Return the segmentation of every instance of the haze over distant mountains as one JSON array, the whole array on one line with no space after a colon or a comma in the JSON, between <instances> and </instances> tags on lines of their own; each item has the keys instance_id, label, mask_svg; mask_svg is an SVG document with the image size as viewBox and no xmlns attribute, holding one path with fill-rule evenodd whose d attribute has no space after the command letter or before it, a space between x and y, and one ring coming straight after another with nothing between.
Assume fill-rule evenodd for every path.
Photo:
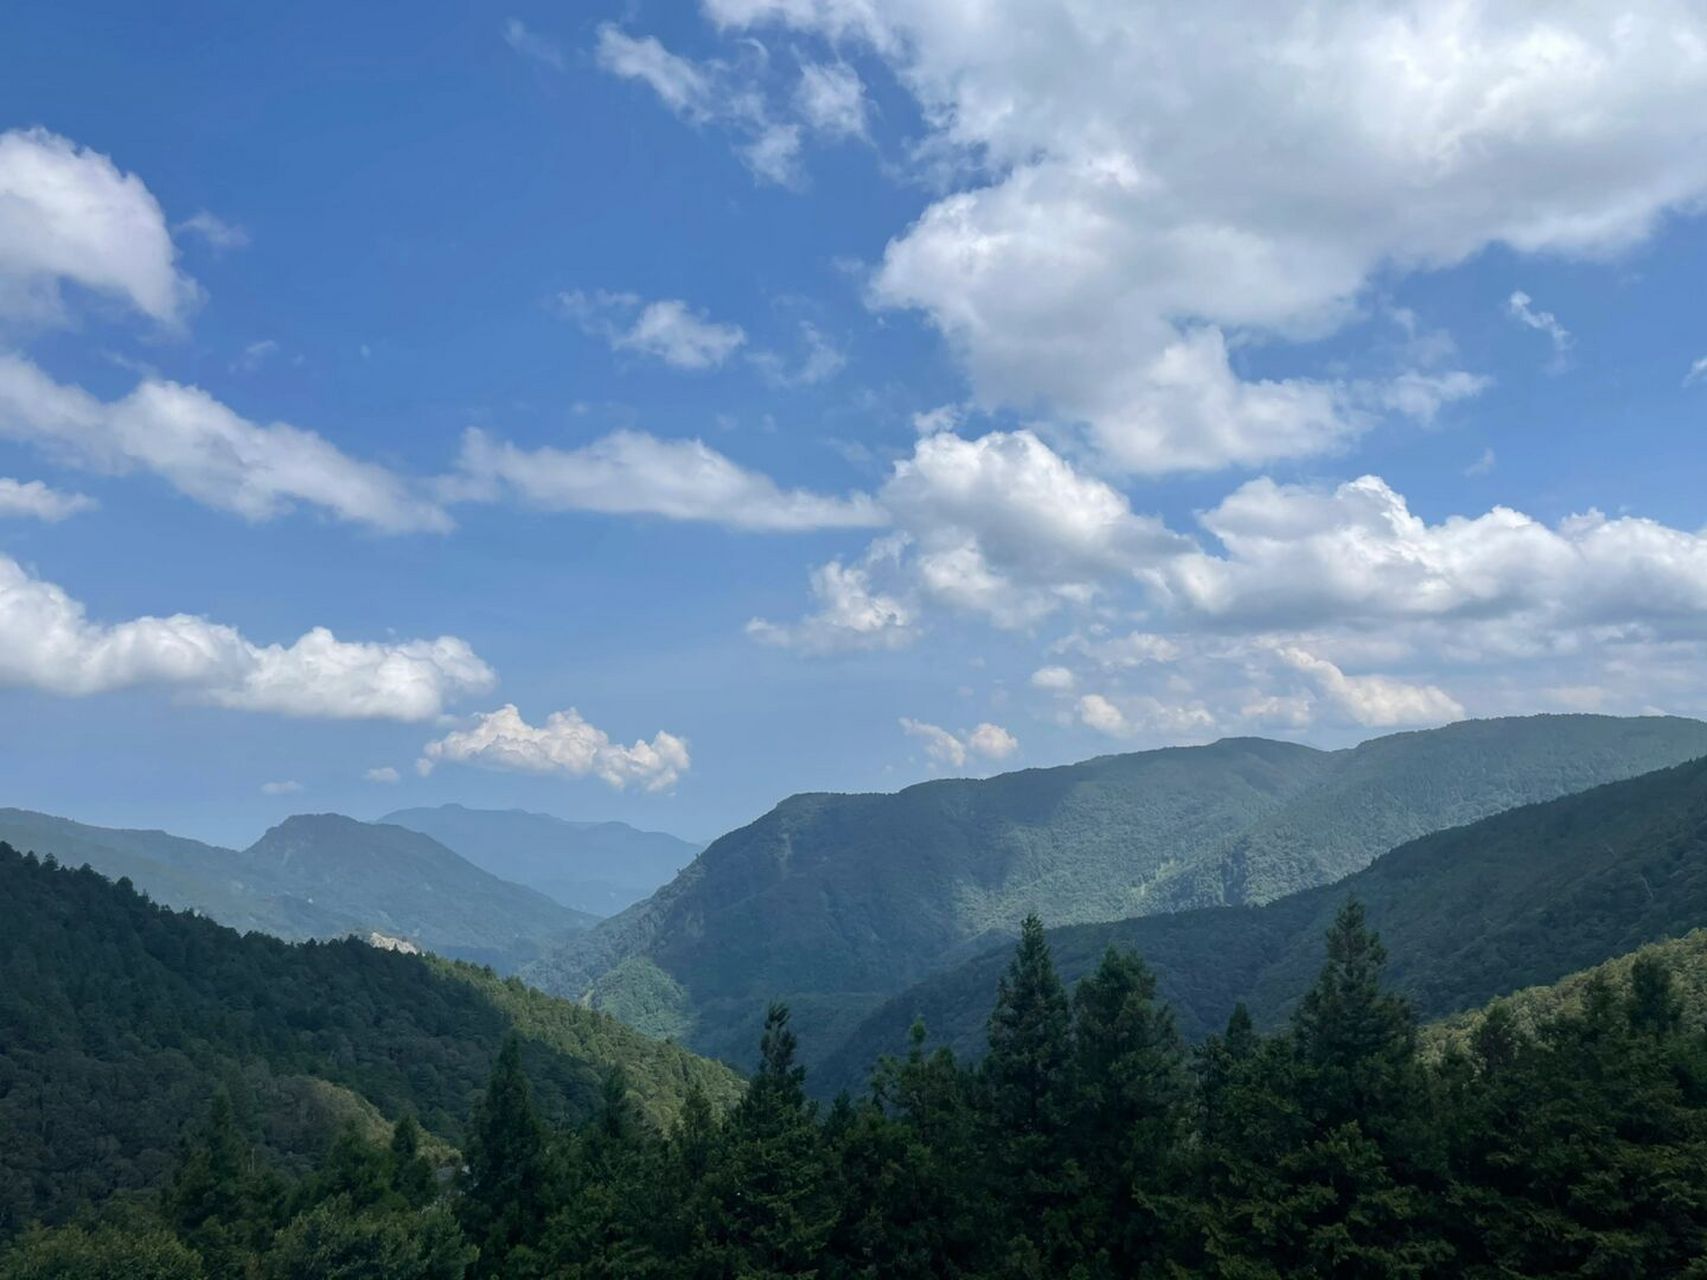
<instances>
[{"instance_id":1,"label":"haze over distant mountains","mask_svg":"<svg viewBox=\"0 0 1707 1280\"><path fill-rule=\"evenodd\" d=\"M1707 723L1668 717L1543 716L1457 723L1438 730L1393 735L1334 753L1257 738L1120 756L984 779L933 781L890 795L793 796L751 825L722 837L654 897L577 936L523 974L545 989L589 1002L654 1033L675 1035L697 1050L737 1061L746 1053L769 1000L787 999L808 1061L826 1056L884 1001L910 984L987 951L1034 909L1051 925L1114 920L1208 906L1259 903L1339 879L1408 839L1707 754Z\"/></svg>"},{"instance_id":2,"label":"haze over distant mountains","mask_svg":"<svg viewBox=\"0 0 1707 1280\"><path fill-rule=\"evenodd\" d=\"M648 896L691 862L703 846L660 832L639 830L623 822L579 822L522 810L483 810L450 804L400 810L377 820L426 834L490 873L536 890L565 906L600 916L612 915Z\"/></svg>"},{"instance_id":3,"label":"haze over distant mountains","mask_svg":"<svg viewBox=\"0 0 1707 1280\"><path fill-rule=\"evenodd\" d=\"M427 836L398 826L360 822L337 814L297 815L274 827L245 851L230 850L154 831L103 828L18 809L0 810L0 838L21 850L33 850L73 866L85 863L111 878L128 877L138 889L167 906L194 910L240 931L259 931L289 940L378 933L406 940L425 949L511 971L594 920L590 914L571 910L537 892L490 874Z\"/></svg>"}]
</instances>

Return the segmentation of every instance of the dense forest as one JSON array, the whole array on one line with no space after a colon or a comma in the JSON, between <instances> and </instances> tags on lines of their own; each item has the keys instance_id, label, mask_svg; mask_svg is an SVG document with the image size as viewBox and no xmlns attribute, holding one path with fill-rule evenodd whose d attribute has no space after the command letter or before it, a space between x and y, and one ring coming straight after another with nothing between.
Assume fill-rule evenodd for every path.
<instances>
[{"instance_id":1,"label":"dense forest","mask_svg":"<svg viewBox=\"0 0 1707 1280\"><path fill-rule=\"evenodd\" d=\"M1501 1003L1463 1041L1423 1055L1409 1007L1381 985L1384 951L1353 900L1330 927L1321 972L1282 1030L1263 1036L1241 1007L1221 1034L1188 1051L1141 960L1115 950L1069 995L1034 917L1000 982L984 1057L976 1069L922 1045L878 1065L866 1095L821 1109L807 1095L786 1008L772 1008L746 1093L724 1117L697 1091L673 1124L650 1123L617 1071L606 1076L595 1113L577 1126L550 1122L516 1038L499 1055L456 1161L433 1160L407 1117L381 1142L346 1128L311 1171L289 1178L260 1157L228 1098L220 1095L186 1137L160 1192L94 1206L73 1223L23 1232L0 1258L2 1280L186 1280L237 1276L278 1280L454 1280L458 1277L872 1277L1128 1277L1658 1276L1707 1274L1707 1033L1685 1010L1662 953L1639 955L1617 975L1589 975L1572 1001L1528 1029Z\"/></svg>"},{"instance_id":2,"label":"dense forest","mask_svg":"<svg viewBox=\"0 0 1707 1280\"><path fill-rule=\"evenodd\" d=\"M1707 755L1707 724L1678 718L1565 715L1466 721L1431 730L1394 734L1335 752L1254 738L1112 756L981 779L943 779L888 794L794 796L754 822L715 841L679 877L641 904L568 939L555 954L522 970L527 981L724 1060L745 1061L772 999L786 999L814 1073L863 1021L908 987L1012 938L1017 921L1033 911L1054 928L1223 905L1259 903L1338 880L1409 840L1518 806L1554 798ZM905 1034L909 1013L891 1038L854 1044L852 1068L862 1075L874 1048L893 1051ZM975 1036L986 1012L994 973L984 970L969 1006Z\"/></svg>"},{"instance_id":3,"label":"dense forest","mask_svg":"<svg viewBox=\"0 0 1707 1280\"><path fill-rule=\"evenodd\" d=\"M1496 995L1557 978L1707 922L1707 759L1508 811L1404 844L1340 883L1297 893L1260 906L1217 908L1049 930L1051 948L1069 986L1093 970L1110 945L1142 954L1190 1040L1223 1027L1234 1005L1244 1001L1260 1029L1280 1025L1308 987L1323 955L1321 938L1347 893L1360 899L1389 946L1392 981L1426 1020L1480 1006ZM889 1000L818 1064L817 1079L831 1090L859 1085L876 1055L903 1048L911 1022L922 1017L936 1038L968 1057L979 1051L997 977L1013 950L1009 945L970 959Z\"/></svg>"},{"instance_id":4,"label":"dense forest","mask_svg":"<svg viewBox=\"0 0 1707 1280\"><path fill-rule=\"evenodd\" d=\"M388 1120L411 1114L439 1143L459 1144L504 1038L515 1034L543 1115L559 1124L594 1115L610 1071L621 1068L636 1108L654 1124L674 1121L696 1088L719 1109L733 1103L741 1088L734 1072L637 1033L606 1016L559 1001L472 965L378 949L357 941L291 944L257 934L244 936L193 915L167 910L87 869L69 870L0 845L0 897L7 920L0 955L0 1233L36 1217L57 1221L82 1202L157 1183L171 1166L185 1117L202 1111L215 1091L224 1091L269 1158L287 1169L305 1169L329 1133L352 1124L372 1134L389 1130Z\"/></svg>"}]
</instances>

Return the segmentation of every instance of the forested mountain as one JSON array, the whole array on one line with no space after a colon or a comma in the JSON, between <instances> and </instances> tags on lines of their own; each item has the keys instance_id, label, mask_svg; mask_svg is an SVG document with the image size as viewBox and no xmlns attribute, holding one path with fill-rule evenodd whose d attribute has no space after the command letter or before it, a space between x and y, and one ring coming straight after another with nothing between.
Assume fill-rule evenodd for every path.
<instances>
[{"instance_id":1,"label":"forested mountain","mask_svg":"<svg viewBox=\"0 0 1707 1280\"><path fill-rule=\"evenodd\" d=\"M1548 982L1653 942L1707 925L1707 759L1504 813L1407 843L1342 882L1301 892L1261 906L1211 909L1052 930L1048 939L1068 983L1091 971L1109 946L1134 949L1152 970L1188 1037L1196 1038L1224 1024L1235 1004L1244 1001L1259 1026L1278 1025L1306 989L1321 957L1320 937L1342 903L1355 896L1387 944L1392 982L1429 1019L1480 1005L1497 995ZM1004 946L931 978L888 1002L839 1047L821 1072L825 1087L858 1083L872 1058L903 1046L914 1018L922 1018L934 1039L968 1051L980 1042L994 986L1010 952Z\"/></svg>"},{"instance_id":2,"label":"forested mountain","mask_svg":"<svg viewBox=\"0 0 1707 1280\"><path fill-rule=\"evenodd\" d=\"M1707 724L1686 719L1544 716L1462 723L1431 731L1393 735L1336 753L1259 739L1107 757L1059 768L922 784L892 795L800 795L714 843L685 871L651 898L576 938L525 974L545 989L590 1002L648 1030L676 1035L700 1051L734 1060L751 1043L770 998L788 999L808 1062L827 1052L889 996L994 944L1031 910L1056 926L1229 902L1259 902L1340 877L1418 834L1707 754Z\"/></svg>"},{"instance_id":3,"label":"forested mountain","mask_svg":"<svg viewBox=\"0 0 1707 1280\"><path fill-rule=\"evenodd\" d=\"M878 1065L869 1093L822 1110L810 1098L786 1008L768 1010L756 1074L724 1115L693 1093L673 1127L651 1125L613 1076L590 1119L567 1126L539 1105L538 1079L514 1038L498 1053L454 1171L405 1118L388 1133L347 1128L300 1177L264 1159L224 1094L191 1127L157 1197L91 1206L75 1224L0 1237L0 1280L653 1280L814 1277L818 1280L1110 1280L1139 1276L1476 1278L1698 1275L1707 1252L1707 1042L1669 950L1643 952L1525 1026L1502 1001L1456 1046L1420 1046L1412 1008L1383 985L1384 948L1355 902L1331 922L1320 968L1284 1026L1265 1036L1239 1008L1222 1033L1189 1050L1142 960L1111 948L1071 994L1055 969L1042 925L1031 917L998 983L984 1051L976 1065L918 1044Z\"/></svg>"},{"instance_id":4,"label":"forested mountain","mask_svg":"<svg viewBox=\"0 0 1707 1280\"><path fill-rule=\"evenodd\" d=\"M490 873L541 892L562 905L599 916L609 916L648 896L686 866L703 847L665 833L639 830L623 822L578 822L521 810L483 810L447 805L399 810L378 820L426 834Z\"/></svg>"},{"instance_id":5,"label":"forested mountain","mask_svg":"<svg viewBox=\"0 0 1707 1280\"><path fill-rule=\"evenodd\" d=\"M515 1034L542 1111L564 1123L594 1113L612 1072L619 1068L638 1109L661 1124L679 1115L691 1088L722 1106L737 1096L739 1080L725 1068L645 1037L604 1015L556 1000L475 966L378 949L353 940L293 945L255 933L244 936L192 914L172 912L89 870L70 871L0 845L0 1047L0 1235L37 1216L59 1217L82 1199L157 1183L170 1168L185 1121L203 1114L216 1089L229 1091L250 1128L287 1165L323 1148L329 1129L352 1120L373 1129L409 1113L440 1139L459 1144L504 1037Z\"/></svg>"},{"instance_id":6,"label":"forested mountain","mask_svg":"<svg viewBox=\"0 0 1707 1280\"><path fill-rule=\"evenodd\" d=\"M68 865L88 864L110 878L126 877L156 900L173 907L195 911L241 931L258 930L288 940L382 933L446 955L491 964L507 973L591 922L591 915L567 909L532 890L500 880L418 832L331 815L302 815L288 819L243 852L220 848L158 832L100 828L22 810L0 810L0 838L23 850L51 853Z\"/></svg>"}]
</instances>

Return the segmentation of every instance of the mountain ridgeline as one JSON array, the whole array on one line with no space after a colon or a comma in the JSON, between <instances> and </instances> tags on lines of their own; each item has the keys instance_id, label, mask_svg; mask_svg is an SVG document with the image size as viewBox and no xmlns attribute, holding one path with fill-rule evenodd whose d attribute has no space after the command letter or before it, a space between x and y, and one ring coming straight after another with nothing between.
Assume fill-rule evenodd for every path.
<instances>
[{"instance_id":1,"label":"mountain ridgeline","mask_svg":"<svg viewBox=\"0 0 1707 1280\"><path fill-rule=\"evenodd\" d=\"M1390 979L1424 1019L1480 1006L1497 995L1544 984L1642 946L1707 925L1707 759L1503 813L1406 843L1345 880L1253 907L1220 908L1054 929L1047 935L1058 967L1069 985L1094 969L1109 946L1136 951L1150 969L1188 1037L1198 1038L1224 1025L1236 1004L1244 1003L1259 1026L1276 1026L1289 1015L1321 963L1321 936L1345 900L1359 900L1387 947ZM820 1072L822 1087L859 1086L876 1055L903 1049L914 1020L922 1019L934 1040L969 1054L981 1043L998 976L1009 960L1004 946L926 980L891 1000L846 1039Z\"/></svg>"},{"instance_id":2,"label":"mountain ridgeline","mask_svg":"<svg viewBox=\"0 0 1707 1280\"><path fill-rule=\"evenodd\" d=\"M101 828L16 809L0 810L0 838L19 849L50 853L67 865L87 864L111 878L124 877L166 906L195 911L239 931L260 931L289 941L380 933L444 955L512 971L592 922L593 916L567 908L535 891L491 875L425 835L396 826L367 823L333 814L294 816L270 830L245 851L225 849L159 832Z\"/></svg>"},{"instance_id":3,"label":"mountain ridgeline","mask_svg":"<svg viewBox=\"0 0 1707 1280\"><path fill-rule=\"evenodd\" d=\"M376 1133L408 1114L444 1143L461 1144L504 1039L515 1035L543 1112L567 1123L595 1114L618 1072L635 1108L658 1125L674 1121L695 1089L719 1109L733 1102L741 1085L733 1073L580 1007L556 1000L476 966L380 949L355 941L291 944L166 909L86 868L74 871L0 845L0 895L7 923L0 950L0 1238L35 1218L55 1220L117 1191L155 1186L172 1166L185 1121L204 1114L210 1098L223 1089L272 1157L297 1168L322 1151L332 1132L351 1125Z\"/></svg>"},{"instance_id":4,"label":"mountain ridgeline","mask_svg":"<svg viewBox=\"0 0 1707 1280\"><path fill-rule=\"evenodd\" d=\"M450 804L400 810L378 820L425 834L495 876L534 889L566 907L602 917L612 915L648 896L689 864L702 847L665 833L640 830L621 822L578 822L521 810L482 810Z\"/></svg>"},{"instance_id":5,"label":"mountain ridgeline","mask_svg":"<svg viewBox=\"0 0 1707 1280\"><path fill-rule=\"evenodd\" d=\"M1460 723L1432 731L1397 734L1334 753L1256 738L1102 758L1064 767L922 784L891 795L799 795L717 842L652 898L576 937L524 972L530 981L721 1058L743 1061L771 999L788 1000L808 1062L820 1061L893 994L999 944L1029 911L1055 926L1155 915L1218 905L1262 903L1357 872L1387 850L1418 836L1707 754L1707 723L1667 717L1542 716Z\"/></svg>"}]
</instances>

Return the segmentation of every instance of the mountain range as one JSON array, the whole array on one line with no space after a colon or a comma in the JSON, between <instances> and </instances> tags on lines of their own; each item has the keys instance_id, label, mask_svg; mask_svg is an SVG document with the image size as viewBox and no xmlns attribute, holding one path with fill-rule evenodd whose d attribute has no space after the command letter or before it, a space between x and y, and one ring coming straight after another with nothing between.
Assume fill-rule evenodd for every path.
<instances>
[{"instance_id":1,"label":"mountain range","mask_svg":"<svg viewBox=\"0 0 1707 1280\"><path fill-rule=\"evenodd\" d=\"M931 781L891 795L799 795L710 845L686 870L647 900L580 934L522 972L529 981L715 1056L736 1061L752 1043L769 1000L789 1002L807 1062L822 1062L848 1040L885 1001L934 973L950 970L1004 941L1028 911L1057 926L1160 915L1197 908L1263 903L1355 873L1386 851L1418 836L1707 754L1707 723L1668 717L1539 716L1461 723L1430 731L1390 735L1339 752L1253 738L1104 758L983 779Z\"/></svg>"},{"instance_id":2,"label":"mountain range","mask_svg":"<svg viewBox=\"0 0 1707 1280\"><path fill-rule=\"evenodd\" d=\"M1237 1002L1245 1004L1259 1027L1276 1027L1288 1016L1323 961L1322 937L1347 898L1361 902L1388 951L1387 977L1425 1020L1472 1008L1506 992L1545 983L1707 923L1707 760L1699 760L1543 803L1524 806L1406 843L1349 878L1258 906L1216 908L1050 930L1047 935L1058 969L1069 984L1091 971L1109 947L1135 950L1156 974L1159 994L1172 1004L1182 1030L1194 1038L1223 1027ZM820 1088L859 1084L878 1054L904 1049L912 1021L922 1018L933 1040L973 1054L983 1039L996 985L1012 951L1004 945L927 980L892 999L854 1031L822 1066Z\"/></svg>"},{"instance_id":3,"label":"mountain range","mask_svg":"<svg viewBox=\"0 0 1707 1280\"><path fill-rule=\"evenodd\" d=\"M579 822L522 810L481 810L450 804L400 810L378 819L380 823L401 826L431 837L489 873L541 892L563 906L602 917L612 915L641 900L674 877L704 847L665 833L641 830L621 822Z\"/></svg>"},{"instance_id":4,"label":"mountain range","mask_svg":"<svg viewBox=\"0 0 1707 1280\"><path fill-rule=\"evenodd\" d=\"M289 940L377 934L448 956L488 964L508 973L594 920L590 914L571 910L536 891L493 876L426 835L397 826L361 822L335 814L297 815L271 829L245 851L226 849L156 831L103 828L18 809L0 810L0 838L18 848L52 855L67 865L87 864L108 877L126 878L161 904L197 912L240 931L258 931Z\"/></svg>"}]
</instances>

